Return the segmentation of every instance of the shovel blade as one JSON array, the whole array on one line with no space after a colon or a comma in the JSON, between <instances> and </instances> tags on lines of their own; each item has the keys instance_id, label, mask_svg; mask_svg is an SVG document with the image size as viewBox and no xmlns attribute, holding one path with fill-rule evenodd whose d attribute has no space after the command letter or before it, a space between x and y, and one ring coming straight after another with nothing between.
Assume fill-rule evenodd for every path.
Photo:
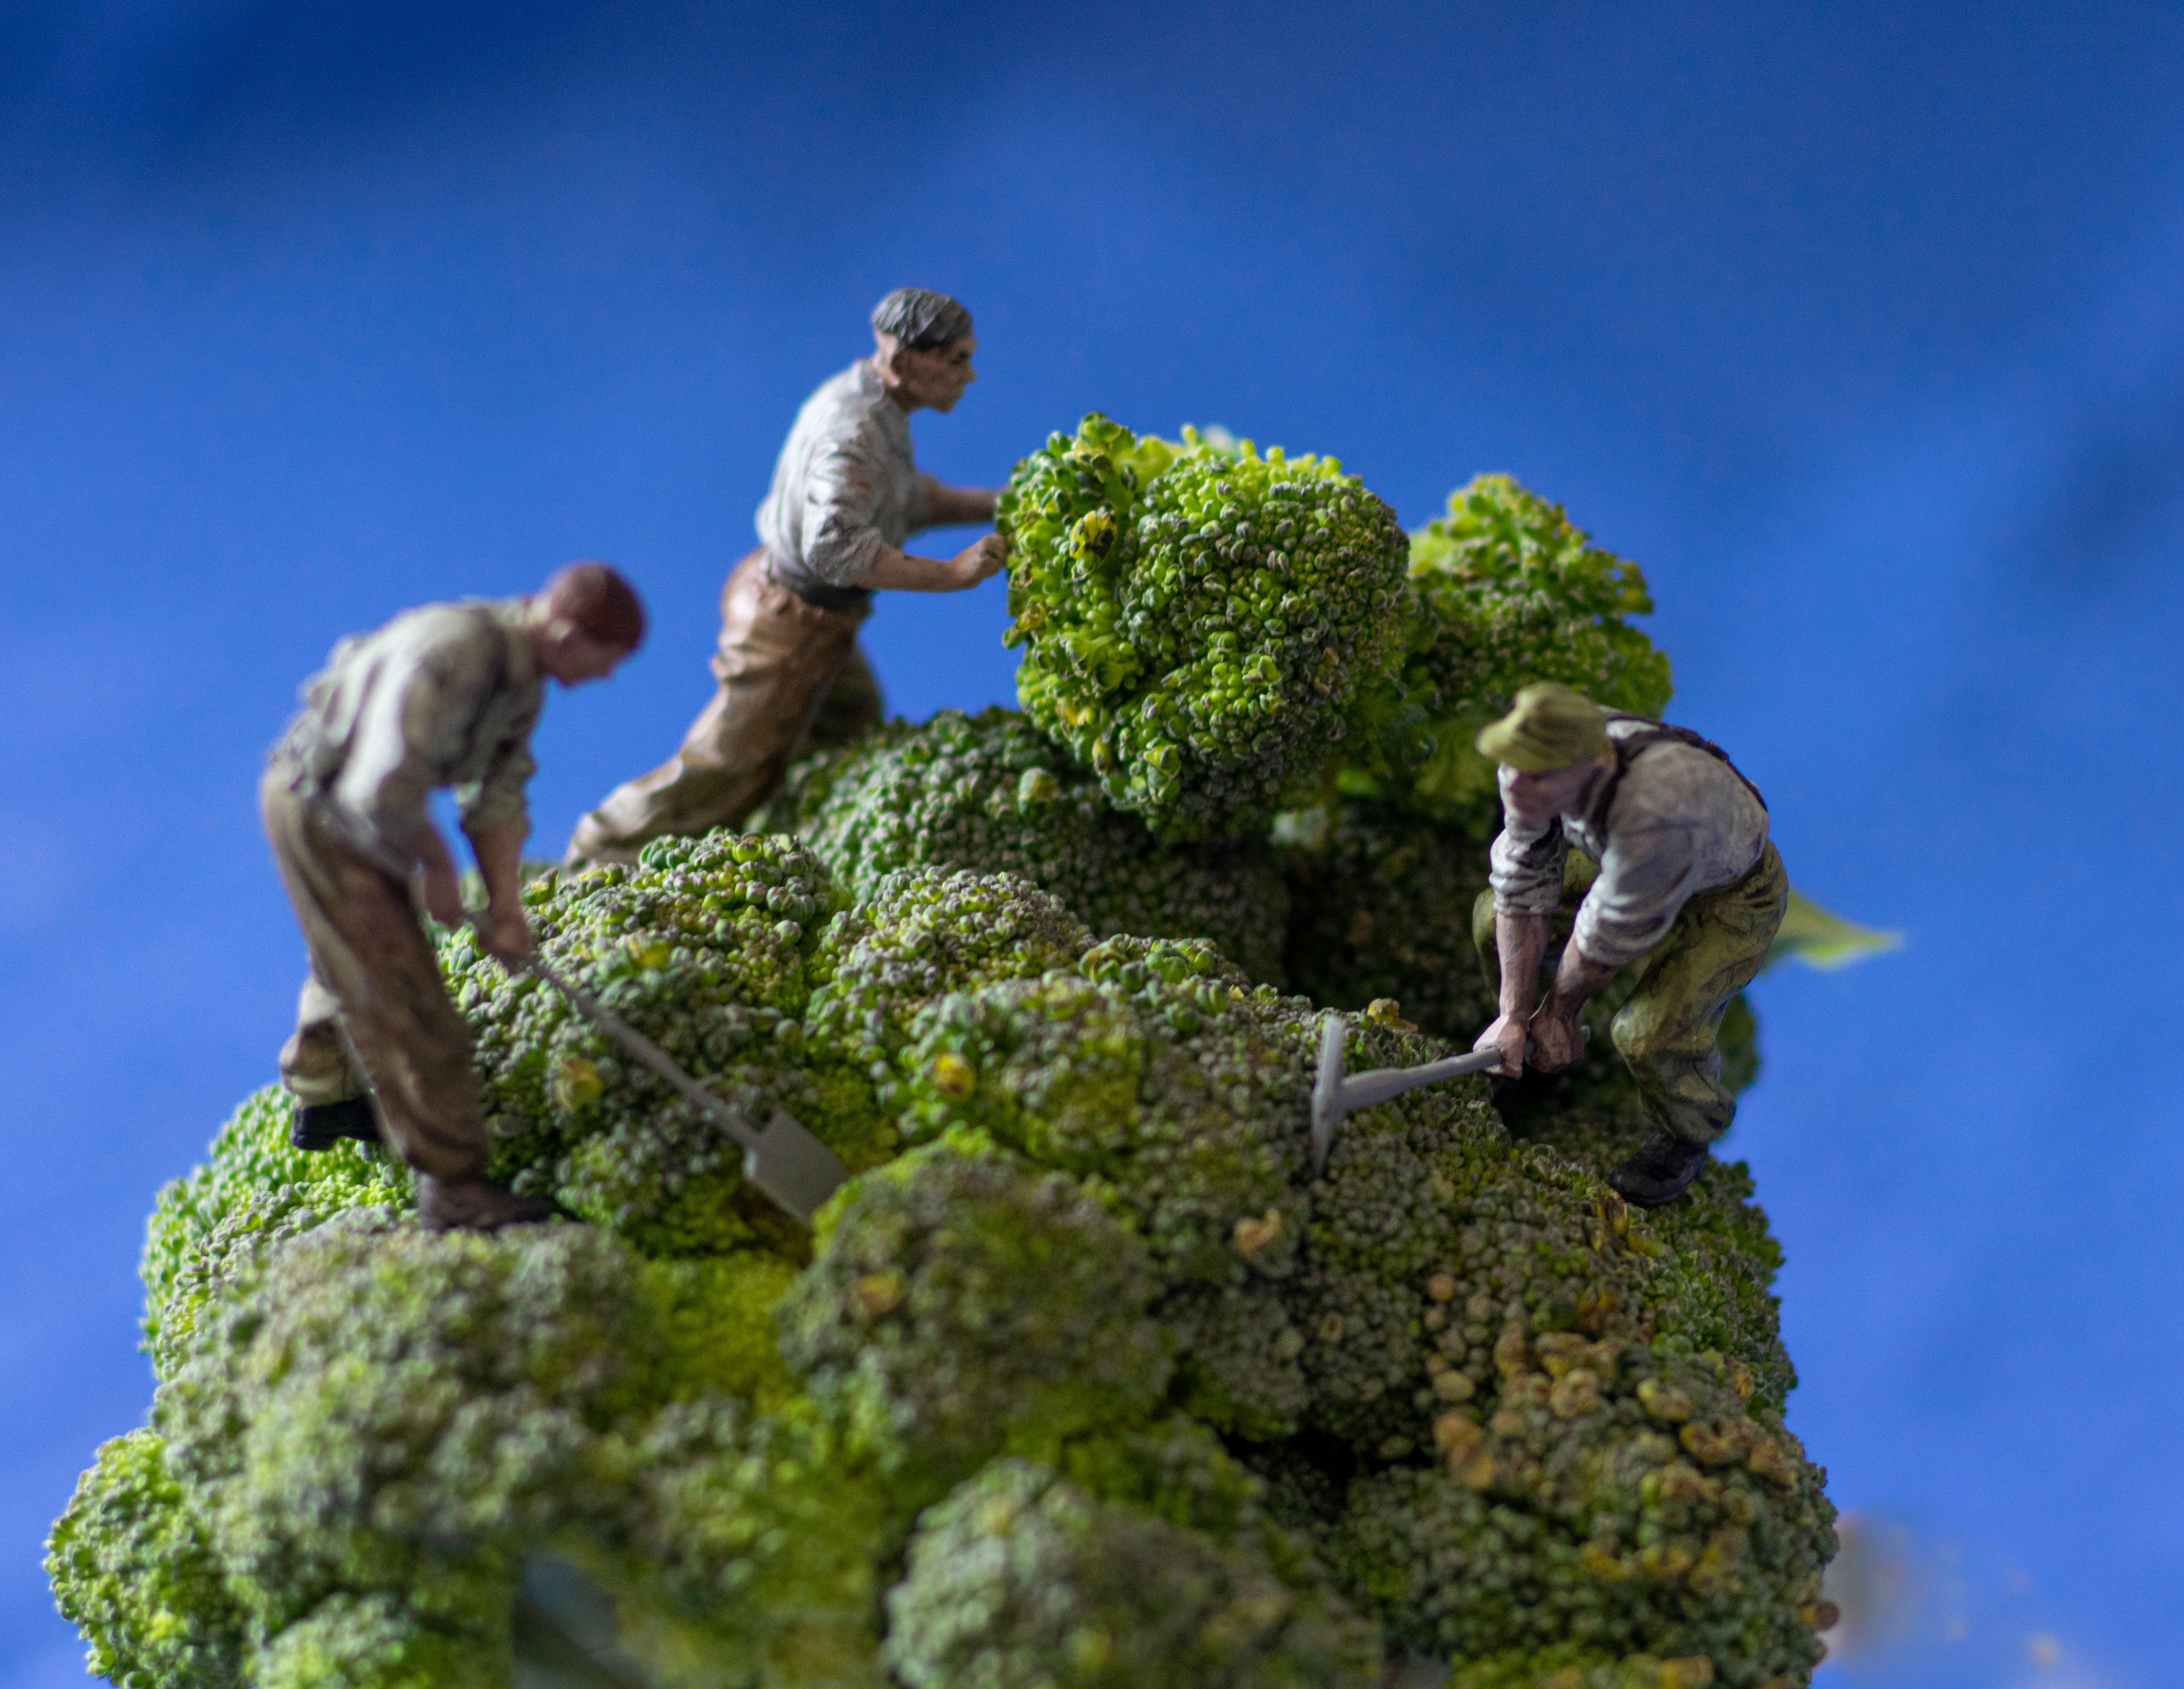
<instances>
[{"instance_id":1,"label":"shovel blade","mask_svg":"<svg viewBox=\"0 0 2184 1689\"><path fill-rule=\"evenodd\" d=\"M786 1211L809 1226L819 1208L847 1179L846 1169L830 1148L782 1110L775 1110L756 1144L746 1150L744 1164L744 1178Z\"/></svg>"}]
</instances>

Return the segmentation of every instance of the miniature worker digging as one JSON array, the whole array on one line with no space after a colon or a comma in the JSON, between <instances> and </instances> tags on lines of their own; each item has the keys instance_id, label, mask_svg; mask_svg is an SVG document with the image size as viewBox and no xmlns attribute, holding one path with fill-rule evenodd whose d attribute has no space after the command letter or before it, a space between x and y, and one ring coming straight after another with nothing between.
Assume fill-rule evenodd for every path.
<instances>
[{"instance_id":1,"label":"miniature worker digging","mask_svg":"<svg viewBox=\"0 0 2184 1689\"><path fill-rule=\"evenodd\" d=\"M908 419L919 408L950 412L972 380L977 343L968 311L945 294L902 287L883 298L871 316L877 349L822 386L799 411L756 520L761 545L738 563L722 591L722 627L712 667L720 688L669 762L620 787L578 824L566 861L631 861L650 839L738 826L775 790L800 747L848 743L880 722L881 693L856 640L876 589L952 593L977 586L1004 566L1006 542L990 533L950 560L921 558L900 549L921 528L990 521L999 492L947 488L915 468Z\"/></svg>"},{"instance_id":2,"label":"miniature worker digging","mask_svg":"<svg viewBox=\"0 0 2184 1689\"><path fill-rule=\"evenodd\" d=\"M533 944L520 898L519 851L528 830L524 785L534 767L528 747L549 676L569 687L609 674L643 639L645 618L634 591L607 566L586 562L560 571L540 593L515 599L431 605L404 613L375 633L343 642L304 690L304 705L273 753L260 791L265 824L311 957L294 1034L280 1055L283 1083L298 1102L292 1141L301 1149L327 1149L343 1137L387 1141L415 1171L420 1218L432 1229L485 1229L549 1218L553 1204L515 1195L482 1177L488 1151L468 1028L448 997L411 894L434 918L454 927L467 920L454 862L425 805L433 789L452 788L487 890L479 934L489 952L511 966L529 959Z\"/></svg>"},{"instance_id":3,"label":"miniature worker digging","mask_svg":"<svg viewBox=\"0 0 2184 1689\"><path fill-rule=\"evenodd\" d=\"M1497 1073L1552 1073L1572 1065L1582 1050L1580 1011L1625 965L1641 962L1642 974L1611 1027L1658 1131L1609 1180L1632 1203L1653 1207L1685 1190L1735 1117L1735 1096L1721 1082L1717 1034L1729 1002L1758 972L1781 920L1789 886L1759 794L1715 746L1687 730L1605 711L1569 688L1547 682L1524 688L1509 715L1480 732L1478 748L1497 762L1505 825L1491 847L1492 928L1480 945L1490 974L1498 970L1499 1016L1474 1045L1502 1051ZM1551 923L1563 896L1566 855L1571 844L1599 865L1545 996L1535 1001Z\"/></svg>"}]
</instances>

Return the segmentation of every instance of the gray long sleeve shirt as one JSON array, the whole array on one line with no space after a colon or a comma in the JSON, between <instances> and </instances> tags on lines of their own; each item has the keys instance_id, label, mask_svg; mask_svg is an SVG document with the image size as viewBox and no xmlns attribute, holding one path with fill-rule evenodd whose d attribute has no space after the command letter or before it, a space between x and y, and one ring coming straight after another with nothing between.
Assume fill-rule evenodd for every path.
<instances>
[{"instance_id":1,"label":"gray long sleeve shirt","mask_svg":"<svg viewBox=\"0 0 2184 1689\"><path fill-rule=\"evenodd\" d=\"M861 360L819 387L800 409L779 457L771 490L756 514L757 532L770 556L774 579L793 590L854 587L871 567L883 545L900 549L911 533L927 525L936 482L915 466L907 414L889 398L870 360Z\"/></svg>"},{"instance_id":2,"label":"gray long sleeve shirt","mask_svg":"<svg viewBox=\"0 0 2184 1689\"><path fill-rule=\"evenodd\" d=\"M304 705L274 753L292 774L293 790L325 800L330 820L361 850L392 871L416 866L410 843L428 822L426 800L435 789L453 788L465 830L473 833L508 824L529 832L525 783L536 767L528 744L543 704L543 678L526 633L525 599L430 605L405 612L374 633L341 641L302 692Z\"/></svg>"},{"instance_id":3,"label":"gray long sleeve shirt","mask_svg":"<svg viewBox=\"0 0 2184 1689\"><path fill-rule=\"evenodd\" d=\"M1691 895L1737 879L1757 862L1769 838L1767 811L1736 772L1720 758L1695 746L1667 740L1626 754L1628 765L1603 813L1599 809L1608 773L1605 769L1581 792L1570 811L1536 832L1507 822L1490 850L1490 882L1500 912L1551 914L1560 906L1567 850L1573 844L1600 866L1600 872L1580 906L1571 939L1582 956L1602 966L1621 967L1660 942ZM1612 740L1646 731L1644 722L1614 721L1607 728Z\"/></svg>"}]
</instances>

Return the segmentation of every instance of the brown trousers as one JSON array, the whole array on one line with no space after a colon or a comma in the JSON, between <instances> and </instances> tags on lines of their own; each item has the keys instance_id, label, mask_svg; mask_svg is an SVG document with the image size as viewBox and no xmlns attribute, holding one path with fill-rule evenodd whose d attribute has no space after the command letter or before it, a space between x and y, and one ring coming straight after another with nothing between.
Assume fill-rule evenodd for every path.
<instances>
[{"instance_id":1,"label":"brown trousers","mask_svg":"<svg viewBox=\"0 0 2184 1689\"><path fill-rule=\"evenodd\" d=\"M652 839L738 826L776 790L794 757L803 749L847 742L878 725L884 711L877 682L856 642L866 610L821 609L767 578L762 549L741 560L723 588L722 629L712 666L720 690L690 727L678 752L668 762L621 786L577 825L566 861L629 861Z\"/></svg>"},{"instance_id":2,"label":"brown trousers","mask_svg":"<svg viewBox=\"0 0 2184 1689\"><path fill-rule=\"evenodd\" d=\"M283 1084L304 1104L332 1101L372 1090L382 1136L411 1168L445 1180L482 1174L488 1153L469 1028L447 995L432 946L415 913L406 886L329 829L315 807L290 789L287 775L276 768L261 783L261 811L273 852L305 938L311 972L300 995L296 1030L280 1052Z\"/></svg>"}]
</instances>

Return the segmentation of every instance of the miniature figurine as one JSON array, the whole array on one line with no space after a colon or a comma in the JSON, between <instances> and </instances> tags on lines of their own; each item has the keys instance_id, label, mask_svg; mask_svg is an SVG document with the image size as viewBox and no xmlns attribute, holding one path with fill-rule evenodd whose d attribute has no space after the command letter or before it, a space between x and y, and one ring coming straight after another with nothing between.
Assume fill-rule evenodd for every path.
<instances>
[{"instance_id":1,"label":"miniature figurine","mask_svg":"<svg viewBox=\"0 0 2184 1689\"><path fill-rule=\"evenodd\" d=\"M948 560L905 555L900 546L919 529L991 520L999 490L950 488L915 468L908 416L921 407L950 412L976 376L971 362L978 346L970 313L949 296L908 287L888 294L871 314L876 351L822 385L800 411L778 460L771 490L756 516L761 545L738 562L722 590L722 627L712 666L720 688L669 762L621 786L580 822L567 850L567 861L631 861L649 839L738 826L774 791L800 750L849 742L879 723L881 692L856 639L876 589L955 593L977 586L1004 566L1006 541L989 534Z\"/></svg>"},{"instance_id":2,"label":"miniature figurine","mask_svg":"<svg viewBox=\"0 0 2184 1689\"><path fill-rule=\"evenodd\" d=\"M529 829L524 786L535 765L527 749L548 676L570 687L609 674L644 638L644 611L627 581L602 563L566 567L538 594L509 600L436 605L406 612L373 633L342 642L305 689L304 707L273 752L260 791L265 824L310 954L295 1031L280 1054L283 1084L298 1101L292 1140L298 1149L325 1150L343 1137L387 1141L415 1172L419 1214L428 1228L486 1229L549 1218L553 1203L514 1194L482 1178L488 1149L467 1025L449 1001L410 893L435 920L457 926L467 920L454 862L425 805L432 789L453 787L488 895L476 929L489 952L514 967L529 960L533 945L520 895L519 852Z\"/></svg>"},{"instance_id":3,"label":"miniature figurine","mask_svg":"<svg viewBox=\"0 0 2184 1689\"><path fill-rule=\"evenodd\" d=\"M1658 1130L1638 1152L1609 1174L1610 1185L1634 1205L1660 1207L1685 1190L1735 1117L1735 1096L1721 1082L1717 1034L1728 1003L1759 972L1782 917L1789 887L1759 793L1718 747L1688 730L1604 710L1566 685L1542 682L1521 689L1509 714L1481 731L1476 744L1498 766L1505 825L1490 849L1493 924L1481 957L1498 982L1499 1015L1474 1045L1502 1051L1501 1076L1565 1069L1580 1055L1582 1006L1624 967L1644 957L1643 976L1613 1020L1612 1033ZM1563 897L1566 855L1571 844L1599 865L1546 995L1532 1006L1551 921Z\"/></svg>"}]
</instances>

